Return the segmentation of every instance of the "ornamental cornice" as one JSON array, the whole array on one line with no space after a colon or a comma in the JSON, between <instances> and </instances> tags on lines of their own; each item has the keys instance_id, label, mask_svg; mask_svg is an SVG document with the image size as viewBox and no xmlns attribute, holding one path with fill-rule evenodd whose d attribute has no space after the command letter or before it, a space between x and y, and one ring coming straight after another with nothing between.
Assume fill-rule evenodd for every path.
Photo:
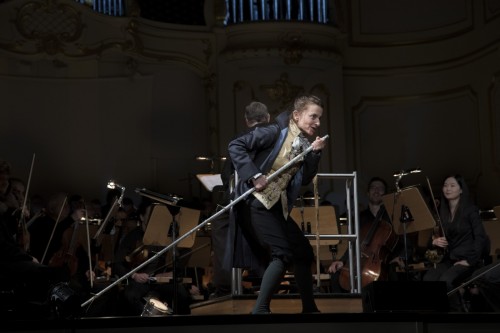
<instances>
[{"instance_id":1,"label":"ornamental cornice","mask_svg":"<svg viewBox=\"0 0 500 333\"><path fill-rule=\"evenodd\" d=\"M143 59L145 61L166 63L171 62L180 63L203 73L208 73L214 47L212 36L205 31L180 31L177 26L152 22L136 17L116 17L99 14L88 7L71 0L20 0L7 2L0 5L0 50L15 57L56 58L101 58L112 52L117 52L126 56Z\"/></svg>"}]
</instances>

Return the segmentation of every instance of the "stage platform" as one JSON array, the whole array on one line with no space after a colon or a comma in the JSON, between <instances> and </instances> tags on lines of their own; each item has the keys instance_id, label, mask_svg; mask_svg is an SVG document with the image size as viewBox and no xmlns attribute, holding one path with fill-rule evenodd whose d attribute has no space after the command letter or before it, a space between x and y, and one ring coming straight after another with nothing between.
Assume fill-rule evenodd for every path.
<instances>
[{"instance_id":1,"label":"stage platform","mask_svg":"<svg viewBox=\"0 0 500 333\"><path fill-rule=\"evenodd\" d=\"M256 300L257 295L229 295L226 296L202 302L196 303L191 306L191 311L192 315L206 315L229 314L249 314ZM363 313L362 299L360 295L346 294L331 294L321 293L315 295L316 304L322 313ZM301 312L301 302L298 294L278 294L273 297L271 304L271 312L278 314L296 314Z\"/></svg>"},{"instance_id":2,"label":"stage platform","mask_svg":"<svg viewBox=\"0 0 500 333\"><path fill-rule=\"evenodd\" d=\"M276 314L266 315L251 315L247 314L229 315L225 314L215 315L195 315L156 317L98 318L87 318L67 320L57 320L31 321L28 317L24 320L2 320L2 332L62 332L86 333L95 332L112 333L116 332L125 333L145 332L150 333L161 332L192 333L209 332L232 333L330 333L335 332L358 333L459 333L463 332L480 333L498 333L500 329L500 314L479 314L403 313L332 313L310 314Z\"/></svg>"},{"instance_id":3,"label":"stage platform","mask_svg":"<svg viewBox=\"0 0 500 333\"><path fill-rule=\"evenodd\" d=\"M317 295L316 300L321 313L301 314L299 295L289 294L285 295L275 295L271 304L273 313L268 315L253 315L249 314L255 299L254 295L228 296L213 300L193 304L191 315L170 315L159 317L103 317L35 320L25 315L17 319L5 317L1 320L1 332L56 332L93 333L101 332L111 333L118 332L123 333L142 332L153 333L157 332L196 333L202 332L239 333L330 333L334 332L359 333L395 332L408 333L458 333L465 332L496 333L500 332L500 313L456 313L425 311L401 311L397 310L374 312L364 312L361 295Z\"/></svg>"}]
</instances>

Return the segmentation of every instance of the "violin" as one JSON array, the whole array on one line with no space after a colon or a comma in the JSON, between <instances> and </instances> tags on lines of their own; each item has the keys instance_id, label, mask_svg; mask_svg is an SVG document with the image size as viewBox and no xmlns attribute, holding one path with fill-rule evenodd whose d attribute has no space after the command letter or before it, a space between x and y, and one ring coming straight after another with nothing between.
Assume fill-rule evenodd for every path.
<instances>
[{"instance_id":1,"label":"violin","mask_svg":"<svg viewBox=\"0 0 500 333\"><path fill-rule=\"evenodd\" d=\"M51 267L67 267L69 271L70 276L74 276L76 274L78 267L78 259L75 255L75 251L77 247L77 232L80 224L76 222L73 224L73 228L69 228L64 231L62 238L62 244L60 249L56 252L54 254L49 261L48 266Z\"/></svg>"},{"instance_id":2,"label":"violin","mask_svg":"<svg viewBox=\"0 0 500 333\"><path fill-rule=\"evenodd\" d=\"M18 244L25 252L29 252L30 244L30 234L27 228L26 222L25 221L25 217L21 216L18 223L17 227L16 238ZM23 214L21 211L21 215Z\"/></svg>"},{"instance_id":3,"label":"violin","mask_svg":"<svg viewBox=\"0 0 500 333\"><path fill-rule=\"evenodd\" d=\"M134 268L138 266L144 262L149 258L149 247L141 243L140 245L135 248L132 252L125 257L125 261L129 264L131 268Z\"/></svg>"}]
</instances>

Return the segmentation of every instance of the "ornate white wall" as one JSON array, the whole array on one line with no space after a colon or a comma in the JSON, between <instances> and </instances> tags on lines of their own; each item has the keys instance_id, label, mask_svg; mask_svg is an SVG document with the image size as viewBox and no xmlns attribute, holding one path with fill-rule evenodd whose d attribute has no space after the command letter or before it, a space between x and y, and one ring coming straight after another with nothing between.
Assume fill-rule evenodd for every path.
<instances>
[{"instance_id":1,"label":"ornate white wall","mask_svg":"<svg viewBox=\"0 0 500 333\"><path fill-rule=\"evenodd\" d=\"M297 92L315 93L324 99L327 106L321 132L331 136L321 167L321 172L358 172L362 190L371 176L380 175L391 181L393 171L420 166L438 192L442 176L448 173L463 173L476 194L482 208L500 204L500 164L499 113L500 39L500 5L491 0L403 1L331 0L331 11L337 26L296 23L255 23L221 27L220 2L206 1L207 26L188 27L144 20L136 16L118 18L100 15L70 0L12 0L0 3L0 96L2 103L0 158L11 161L18 176L27 175L32 154L37 153L37 168L33 176L34 192L61 189L89 196L102 196L107 178L115 178L129 188L144 187L188 197L206 195L194 175L211 171L209 163L194 160L197 155L224 156L228 140L243 128L243 107L253 99L263 101L275 115L286 106ZM321 184L322 194L336 190L337 184ZM58 10L57 21L49 10Z\"/></svg>"}]
</instances>

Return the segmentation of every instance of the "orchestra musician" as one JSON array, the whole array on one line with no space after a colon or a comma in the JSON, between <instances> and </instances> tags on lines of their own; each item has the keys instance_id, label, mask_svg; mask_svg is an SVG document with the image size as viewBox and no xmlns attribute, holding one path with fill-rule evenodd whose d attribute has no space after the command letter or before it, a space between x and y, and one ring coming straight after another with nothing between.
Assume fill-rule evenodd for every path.
<instances>
[{"instance_id":1,"label":"orchestra musician","mask_svg":"<svg viewBox=\"0 0 500 333\"><path fill-rule=\"evenodd\" d=\"M6 161L0 161L0 214L8 216L8 227L13 233L17 242L23 242L22 237L23 235L19 233L20 231L18 227L21 220L27 216L21 216L21 212L24 201L25 189L24 182L20 179L11 177L11 169L10 164ZM28 244L19 244L25 248L25 251L28 251ZM28 209L23 214L29 214ZM29 238L25 240L29 242Z\"/></svg>"},{"instance_id":2,"label":"orchestra musician","mask_svg":"<svg viewBox=\"0 0 500 333\"><path fill-rule=\"evenodd\" d=\"M89 242L92 236L87 228L89 221L86 211L85 203L82 197L78 195L71 195L68 202L69 214L56 224L53 240L54 244L58 245L57 249L50 257L48 264L49 267L64 267L68 270L70 278L69 283L69 287L74 291L78 298L82 300L90 298L101 286L95 284L96 276L94 269L96 264L92 246ZM116 303L114 299L116 296L116 287L113 292L109 293L104 297L92 303L91 306L81 310L80 316L106 316L115 314L112 304Z\"/></svg>"},{"instance_id":3,"label":"orchestra musician","mask_svg":"<svg viewBox=\"0 0 500 333\"><path fill-rule=\"evenodd\" d=\"M129 276L127 283L124 285L119 296L119 309L117 310L121 315L130 316L136 316L141 315L145 306L145 298L151 297L156 298L172 307L174 296L178 301L175 310L177 314L190 314L190 305L192 302L192 298L189 292L181 282L174 288L173 282L157 282L163 278L171 276L171 272L166 272L166 256L162 256L161 258L154 260L138 271ZM154 249L143 244L143 239L147 224L144 217L148 216L148 203L146 202L140 207L138 211L140 215L127 215L123 209L119 209L116 227L118 228L118 237L117 246L115 252L115 260L112 267L113 274L120 277L126 274L150 258L150 256ZM177 295L173 294L177 291Z\"/></svg>"},{"instance_id":4,"label":"orchestra musician","mask_svg":"<svg viewBox=\"0 0 500 333\"><path fill-rule=\"evenodd\" d=\"M18 242L17 228L12 227L18 224L17 218L19 217L11 212L19 209L20 198L17 200L7 200L3 201L7 210L0 214L0 267L2 268L0 272L0 277L3 286L11 286L15 294L15 310L26 309L26 305L34 303L44 307L46 311L41 311L37 309L33 312L43 316L49 311L48 296L51 286L57 283L68 281L69 276L67 270L63 268L53 268L40 264L37 259L27 253L26 248ZM10 176L10 168L8 163L4 161L0 161L0 193L3 198L9 197L8 193ZM7 203L18 202L16 206Z\"/></svg>"},{"instance_id":5,"label":"orchestra musician","mask_svg":"<svg viewBox=\"0 0 500 333\"><path fill-rule=\"evenodd\" d=\"M423 277L423 281L445 281L447 290L451 291L471 275L477 269L482 265L485 254L489 254L489 240L480 217L478 207L470 200L468 188L463 177L459 175L452 175L445 178L442 188L442 198L439 205L439 213L444 235L433 236L430 241L433 247L438 247L445 250L443 258L434 267L430 267ZM461 312L465 311L460 293L454 293L449 296L450 311Z\"/></svg>"},{"instance_id":6,"label":"orchestra musician","mask_svg":"<svg viewBox=\"0 0 500 333\"><path fill-rule=\"evenodd\" d=\"M381 244L385 252L377 253L376 269L369 267L373 271L378 273L378 277L374 275L372 281L378 279L380 280L397 279L395 275L391 274L390 263L398 266L403 264L396 248L398 243L398 239L394 232L389 215L383 203L383 197L386 193L387 189L387 184L385 180L379 177L374 177L369 180L367 191L368 201L368 207L359 214L360 243L369 247L373 245L377 246ZM348 251L346 251L340 259L332 262L327 270L331 275L332 290L337 293L344 292L348 292L350 288L349 277L349 271L346 266L348 262ZM365 275L363 275L362 283L365 285L371 281L367 279ZM368 231L375 227L372 234ZM368 269L362 265L361 270ZM367 240L371 234L373 239ZM363 253L363 246L361 249Z\"/></svg>"},{"instance_id":7,"label":"orchestra musician","mask_svg":"<svg viewBox=\"0 0 500 333\"><path fill-rule=\"evenodd\" d=\"M9 191L11 172L11 168L10 164L6 161L0 160L0 214L11 213L19 206L11 192Z\"/></svg>"},{"instance_id":8,"label":"orchestra musician","mask_svg":"<svg viewBox=\"0 0 500 333\"><path fill-rule=\"evenodd\" d=\"M45 209L32 222L28 227L30 234L30 254L43 264L48 264L48 262L51 257L60 247L61 234L56 235L52 235L52 232L59 221L65 218L69 213L69 208L66 202L66 194L61 192L60 192L49 195Z\"/></svg>"}]
</instances>

